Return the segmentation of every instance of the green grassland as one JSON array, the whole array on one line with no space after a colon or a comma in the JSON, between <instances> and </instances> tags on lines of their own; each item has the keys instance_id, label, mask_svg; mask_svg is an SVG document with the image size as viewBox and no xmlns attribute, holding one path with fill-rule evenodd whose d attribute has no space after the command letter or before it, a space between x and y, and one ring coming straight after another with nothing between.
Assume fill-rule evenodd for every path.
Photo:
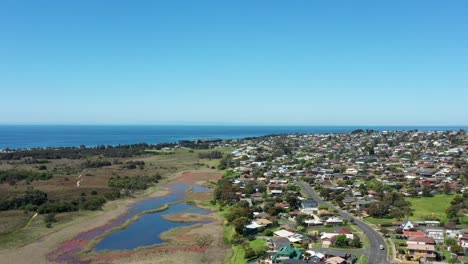
<instances>
[{"instance_id":1,"label":"green grassland","mask_svg":"<svg viewBox=\"0 0 468 264\"><path fill-rule=\"evenodd\" d=\"M450 203L455 196L456 195L452 195L441 194L431 197L423 197L407 198L406 200L412 202L413 215L409 219L418 220L423 220L427 216L432 216L436 217L442 221L447 222L447 217L445 211L449 207Z\"/></svg>"},{"instance_id":2,"label":"green grassland","mask_svg":"<svg viewBox=\"0 0 468 264\"><path fill-rule=\"evenodd\" d=\"M31 218L33 214L33 213L28 212L24 212L20 210L13 210L9 211L0 211L0 235L5 235L12 232L25 226Z\"/></svg>"}]
</instances>

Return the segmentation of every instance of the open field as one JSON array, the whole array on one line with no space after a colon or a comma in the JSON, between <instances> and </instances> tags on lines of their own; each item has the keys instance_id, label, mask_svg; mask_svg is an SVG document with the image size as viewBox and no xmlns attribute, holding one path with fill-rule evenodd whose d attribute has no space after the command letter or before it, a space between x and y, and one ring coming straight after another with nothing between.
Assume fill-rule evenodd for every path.
<instances>
[{"instance_id":1,"label":"open field","mask_svg":"<svg viewBox=\"0 0 468 264\"><path fill-rule=\"evenodd\" d=\"M417 197L405 198L406 200L411 202L412 206L411 207L413 211L413 215L408 218L411 220L423 220L429 216L437 218L441 221L446 222L447 218L445 211L449 206L451 201L456 196L453 194L448 195L444 194L439 194L432 197ZM381 218L367 217L366 221L373 224L390 224L398 220L394 218ZM466 216L463 220L465 221Z\"/></svg>"},{"instance_id":2,"label":"open field","mask_svg":"<svg viewBox=\"0 0 468 264\"><path fill-rule=\"evenodd\" d=\"M15 231L25 226L34 214L30 212L26 212L19 210L13 210L11 211L0 211L0 235L4 235Z\"/></svg>"},{"instance_id":3,"label":"open field","mask_svg":"<svg viewBox=\"0 0 468 264\"><path fill-rule=\"evenodd\" d=\"M451 200L456 196L454 195L439 194L432 197L405 198L412 203L413 215L409 219L420 220L424 219L424 217L428 216L432 216L436 217L440 220L446 222L447 220L445 210L449 207Z\"/></svg>"}]
</instances>

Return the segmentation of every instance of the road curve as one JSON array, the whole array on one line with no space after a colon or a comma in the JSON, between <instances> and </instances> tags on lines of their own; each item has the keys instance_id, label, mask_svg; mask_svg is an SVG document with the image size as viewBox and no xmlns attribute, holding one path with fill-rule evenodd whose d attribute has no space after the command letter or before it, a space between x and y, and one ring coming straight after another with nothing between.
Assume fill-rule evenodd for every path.
<instances>
[{"instance_id":1,"label":"road curve","mask_svg":"<svg viewBox=\"0 0 468 264\"><path fill-rule=\"evenodd\" d=\"M310 185L304 182L296 182L302 189L305 195L317 201L319 205L325 205L330 206L335 209L342 218L349 221L352 219L354 222L354 224L360 228L368 238L370 242L370 249L366 250L369 254L368 264L391 264L386 259L387 253L387 249L384 241L380 234L368 225L362 221L352 216L338 208L329 203L322 200L319 196L310 186ZM385 249L383 250L379 249L380 245L384 245Z\"/></svg>"}]
</instances>

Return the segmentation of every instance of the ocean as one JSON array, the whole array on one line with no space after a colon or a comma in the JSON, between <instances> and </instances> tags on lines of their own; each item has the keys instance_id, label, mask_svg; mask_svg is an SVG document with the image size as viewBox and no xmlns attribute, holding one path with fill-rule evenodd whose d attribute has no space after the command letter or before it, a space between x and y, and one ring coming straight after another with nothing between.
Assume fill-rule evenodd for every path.
<instances>
[{"instance_id":1,"label":"ocean","mask_svg":"<svg viewBox=\"0 0 468 264\"><path fill-rule=\"evenodd\" d=\"M65 147L85 145L89 147L99 145L118 145L138 143L147 143L151 144L176 142L180 140L205 139L235 139L247 137L253 137L273 134L296 133L341 133L350 132L356 129L372 129L380 131L391 130L410 130L414 129L423 130L451 130L468 129L466 126L453 127L444 126L354 126L212 126L190 125L0 125L0 149L9 149L47 147Z\"/></svg>"}]
</instances>

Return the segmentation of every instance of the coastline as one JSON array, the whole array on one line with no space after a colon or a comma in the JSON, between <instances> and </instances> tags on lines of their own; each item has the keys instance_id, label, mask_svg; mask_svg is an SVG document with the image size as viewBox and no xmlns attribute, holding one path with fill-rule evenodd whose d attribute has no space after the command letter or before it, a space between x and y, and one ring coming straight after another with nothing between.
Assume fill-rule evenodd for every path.
<instances>
[{"instance_id":1,"label":"coastline","mask_svg":"<svg viewBox=\"0 0 468 264\"><path fill-rule=\"evenodd\" d=\"M424 125L398 125L394 126L358 125L321 125L317 126L299 125L268 125L264 126L252 125L137 125L18 125L10 125L0 124L0 153L6 149L23 149L57 147L78 147L82 145L93 147L101 145L112 146L136 144L140 143L155 144L173 143L182 140L211 140L220 139L225 140L240 139L248 137L258 137L275 134L321 134L348 133L356 129L370 129L380 131L414 130L429 131L457 130L461 129L468 130L468 125L448 125L444 126Z\"/></svg>"}]
</instances>

